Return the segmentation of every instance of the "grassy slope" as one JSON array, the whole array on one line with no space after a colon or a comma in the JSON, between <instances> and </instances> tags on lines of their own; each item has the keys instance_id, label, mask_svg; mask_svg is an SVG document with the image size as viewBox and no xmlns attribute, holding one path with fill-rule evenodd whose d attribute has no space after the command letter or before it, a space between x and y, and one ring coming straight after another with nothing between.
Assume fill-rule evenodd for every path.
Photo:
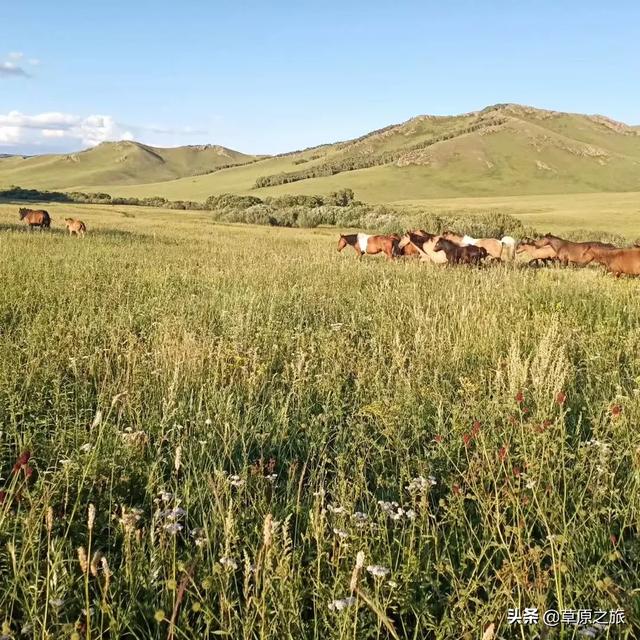
<instances>
[{"instance_id":1,"label":"grassy slope","mask_svg":"<svg viewBox=\"0 0 640 640\"><path fill-rule=\"evenodd\" d=\"M157 148L134 142L122 142L104 143L86 151L64 155L50 155L25 158L17 156L0 160L0 185L16 184L33 188L69 189L81 184L87 186L104 185L101 189L108 191L113 184L133 184L172 180L229 164L238 164L250 161L254 157L217 146L190 146L171 148Z\"/></svg>"},{"instance_id":2,"label":"grassy slope","mask_svg":"<svg viewBox=\"0 0 640 640\"><path fill-rule=\"evenodd\" d=\"M610 279L599 269L440 269L336 253L334 230L295 230L213 225L205 214L122 207L51 206L55 223L66 212L86 220L91 234L82 242L58 233L26 233L16 226L15 206L0 205L0 421L1 535L6 553L0 565L0 609L15 634L28 622L37 637L70 637L83 609L91 611L87 636L166 638L178 584L194 569L176 619L178 637L285 638L341 640L381 636L381 615L403 639L478 637L491 621L499 637L511 637L504 615L509 607L626 609L628 623L615 629L616 638L638 638L640 623L633 601L638 576L638 451L635 425L640 421L639 301L636 281ZM391 570L385 580L361 573L358 604L338 614L327 606L334 599L348 597L356 551L363 551L366 565L381 565ZM103 551L112 575L81 573L77 548ZM393 521L382 512L377 500L395 500L418 515ZM164 527L172 522L160 512L178 505L187 512L175 537ZM32 451L33 477L10 470L22 450ZM434 476L436 484L413 494L405 487L417 476ZM91 503L97 508L90 541L87 516ZM351 515L357 510L369 516L362 528ZM163 490L175 495L165 505L156 503ZM238 474L243 485L233 487L225 473ZM224 555L238 564L235 571L219 563ZM124 515L131 508L140 508L139 520ZM328 503L345 508L344 514L327 511ZM189 531L201 527L199 547ZM271 518L285 525L271 531Z\"/></svg>"},{"instance_id":3,"label":"grassy slope","mask_svg":"<svg viewBox=\"0 0 640 640\"><path fill-rule=\"evenodd\" d=\"M477 113L445 118L420 117L354 141L326 146L321 149L279 158L272 158L252 165L230 169L209 175L142 185L119 186L105 185L104 189L119 195L143 196L156 194L175 199L204 199L213 193L234 192L268 195L287 193L323 193L343 187L353 188L362 200L377 202L440 197L638 190L640 186L640 137L635 129L597 117L550 112L511 105L507 105ZM313 166L359 156L367 157L398 150L406 151L400 159L390 164L256 190L252 190L256 177L300 170ZM410 151L410 147L448 132L455 132L475 123L483 123L483 129L437 143L421 151ZM294 160L312 157L311 161L296 165ZM490 126L497 118L504 122L498 126Z\"/></svg>"}]
</instances>

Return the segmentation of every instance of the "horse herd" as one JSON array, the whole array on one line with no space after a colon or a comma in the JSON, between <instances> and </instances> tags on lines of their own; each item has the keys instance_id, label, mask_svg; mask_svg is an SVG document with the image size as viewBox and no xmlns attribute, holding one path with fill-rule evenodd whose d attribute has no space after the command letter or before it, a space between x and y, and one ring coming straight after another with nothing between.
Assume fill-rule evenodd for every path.
<instances>
[{"instance_id":1,"label":"horse herd","mask_svg":"<svg viewBox=\"0 0 640 640\"><path fill-rule=\"evenodd\" d=\"M513 261L517 254L528 258L528 264L555 264L585 266L593 262L601 264L617 277L621 275L640 275L640 245L624 248L598 241L573 242L548 233L536 239L525 238L517 242L512 236L504 236L500 239L492 238L476 238L447 231L439 235L415 229L401 236L397 234L383 235L369 235L362 233L340 235L337 248L339 252L347 246L352 246L358 255L384 253L389 260L400 257L414 257L437 264L460 264L479 265L486 259L497 261Z\"/></svg>"},{"instance_id":2,"label":"horse herd","mask_svg":"<svg viewBox=\"0 0 640 640\"><path fill-rule=\"evenodd\" d=\"M50 229L51 225L51 218L48 212L44 210L35 210L24 208L20 208L18 212L19 214L19 219L26 222L30 231L38 227L41 229ZM80 220L71 218L65 218L64 221L70 235L75 235L80 237L84 237L86 230L86 226L84 222Z\"/></svg>"}]
</instances>

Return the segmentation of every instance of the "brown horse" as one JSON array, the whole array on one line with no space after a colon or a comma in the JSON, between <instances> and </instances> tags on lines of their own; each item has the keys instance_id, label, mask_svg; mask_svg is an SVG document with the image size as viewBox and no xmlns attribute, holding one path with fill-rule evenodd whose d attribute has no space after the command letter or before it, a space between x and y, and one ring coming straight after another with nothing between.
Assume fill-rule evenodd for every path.
<instances>
[{"instance_id":1,"label":"brown horse","mask_svg":"<svg viewBox=\"0 0 640 640\"><path fill-rule=\"evenodd\" d=\"M604 251L596 248L588 248L587 252L593 260L604 266L611 273L618 277L621 275L640 275L640 248L635 247L627 249L609 249Z\"/></svg>"},{"instance_id":2,"label":"brown horse","mask_svg":"<svg viewBox=\"0 0 640 640\"><path fill-rule=\"evenodd\" d=\"M460 246L442 236L435 245L434 250L443 252L446 256L448 264L461 264L480 265L481 261L489 255L485 248L472 245L464 246Z\"/></svg>"},{"instance_id":3,"label":"brown horse","mask_svg":"<svg viewBox=\"0 0 640 640\"><path fill-rule=\"evenodd\" d=\"M345 246L352 246L360 259L365 254L375 255L381 252L385 254L388 260L390 260L400 255L398 247L400 238L397 234L387 235L370 235L361 233L356 234L340 235L337 250L339 253Z\"/></svg>"},{"instance_id":4,"label":"brown horse","mask_svg":"<svg viewBox=\"0 0 640 640\"><path fill-rule=\"evenodd\" d=\"M83 221L71 218L64 218L65 224L69 232L69 236L74 234L77 236L84 237L86 230L86 226Z\"/></svg>"},{"instance_id":5,"label":"brown horse","mask_svg":"<svg viewBox=\"0 0 640 640\"><path fill-rule=\"evenodd\" d=\"M493 238L488 238L476 239L466 235L462 235L449 231L445 231L442 235L442 237L459 246L477 246L485 249L489 256L497 260L501 260L507 242L504 243L500 240ZM513 244L512 240L509 236L509 248ZM510 250L508 250L507 255L511 256ZM505 240L508 238L505 235Z\"/></svg>"},{"instance_id":6,"label":"brown horse","mask_svg":"<svg viewBox=\"0 0 640 640\"><path fill-rule=\"evenodd\" d=\"M537 266L541 263L546 265L550 262L554 262L558 260L557 254L551 245L543 246L537 246L535 241L528 238L524 238L516 245L516 254L521 255L526 253L529 257L528 264L531 265L535 262Z\"/></svg>"},{"instance_id":7,"label":"brown horse","mask_svg":"<svg viewBox=\"0 0 640 640\"><path fill-rule=\"evenodd\" d=\"M19 214L20 220L26 220L30 230L36 227L50 229L51 219L48 212L43 210L33 210L25 208L19 208Z\"/></svg>"},{"instance_id":8,"label":"brown horse","mask_svg":"<svg viewBox=\"0 0 640 640\"><path fill-rule=\"evenodd\" d=\"M616 249L614 245L597 241L577 242L568 241L552 234L544 234L546 235L534 242L537 247L552 247L561 263L566 266L570 263L580 266L585 266L592 262L596 253Z\"/></svg>"}]
</instances>

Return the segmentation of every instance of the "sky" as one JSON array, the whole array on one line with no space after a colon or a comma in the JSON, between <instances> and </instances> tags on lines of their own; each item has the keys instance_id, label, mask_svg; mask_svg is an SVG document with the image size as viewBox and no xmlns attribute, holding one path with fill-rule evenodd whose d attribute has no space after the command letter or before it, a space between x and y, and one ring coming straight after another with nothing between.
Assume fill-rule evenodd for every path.
<instances>
[{"instance_id":1,"label":"sky","mask_svg":"<svg viewBox=\"0 0 640 640\"><path fill-rule=\"evenodd\" d=\"M632 124L640 124L640 3L628 1L557 0L475 1L360 1L286 2L123 0L99 2L25 0L0 4L0 153L72 152L107 140L134 139L153 145L219 144L247 153L278 153L351 138L420 114L446 115L468 112L496 103L513 102L557 110L601 114Z\"/></svg>"}]
</instances>

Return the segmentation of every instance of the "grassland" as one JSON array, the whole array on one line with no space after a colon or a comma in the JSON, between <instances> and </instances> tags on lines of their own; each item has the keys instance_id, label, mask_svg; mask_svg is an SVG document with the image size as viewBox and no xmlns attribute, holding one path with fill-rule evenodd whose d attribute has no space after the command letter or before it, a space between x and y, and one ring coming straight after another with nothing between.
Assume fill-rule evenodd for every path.
<instances>
[{"instance_id":1,"label":"grassland","mask_svg":"<svg viewBox=\"0 0 640 640\"><path fill-rule=\"evenodd\" d=\"M507 608L626 609L627 624L610 631L610 637L635 638L640 631L639 572L640 451L636 426L640 418L640 304L636 280L613 280L597 269L532 269L508 266L478 270L437 268L336 254L334 230L294 230L212 224L204 212L180 213L141 208L50 205L55 226L65 212L85 220L91 234L82 242L57 231L28 233L18 226L15 206L0 205L0 497L0 602L4 636L44 638L263 638L480 638L487 625L496 624L496 637L528 637L533 631L506 625Z\"/></svg>"}]
</instances>

